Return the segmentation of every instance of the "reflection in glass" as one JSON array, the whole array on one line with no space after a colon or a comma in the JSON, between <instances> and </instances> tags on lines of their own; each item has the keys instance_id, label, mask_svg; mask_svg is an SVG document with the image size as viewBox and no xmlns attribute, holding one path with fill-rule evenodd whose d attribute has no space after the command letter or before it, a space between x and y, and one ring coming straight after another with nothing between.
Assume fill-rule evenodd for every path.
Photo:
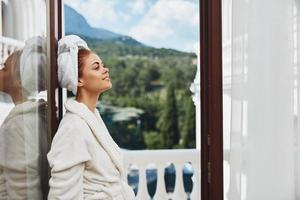
<instances>
[{"instance_id":1,"label":"reflection in glass","mask_svg":"<svg viewBox=\"0 0 300 200\"><path fill-rule=\"evenodd\" d=\"M10 111L0 128L0 199L28 199L32 200L39 199L46 199L48 187L48 165L46 155L48 149L46 116L47 104L42 91L46 90L46 42L44 37L34 37L26 41L24 48L11 53L5 61L3 67L0 71L0 91L9 96L14 106Z\"/></svg>"}]
</instances>

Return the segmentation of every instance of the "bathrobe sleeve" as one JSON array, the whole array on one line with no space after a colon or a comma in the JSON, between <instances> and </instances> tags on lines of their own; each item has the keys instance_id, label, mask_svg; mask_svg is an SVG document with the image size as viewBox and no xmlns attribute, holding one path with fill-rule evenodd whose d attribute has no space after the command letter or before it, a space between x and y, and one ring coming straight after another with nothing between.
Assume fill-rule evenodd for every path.
<instances>
[{"instance_id":1,"label":"bathrobe sleeve","mask_svg":"<svg viewBox=\"0 0 300 200\"><path fill-rule=\"evenodd\" d=\"M63 120L53 140L50 151L47 156L51 169L51 177L49 181L50 189L48 197L49 200L79 200L83 200L83 173L85 166L85 162L86 162L92 159L88 150L87 142L84 136L89 127L85 127L81 122Z\"/></svg>"}]
</instances>

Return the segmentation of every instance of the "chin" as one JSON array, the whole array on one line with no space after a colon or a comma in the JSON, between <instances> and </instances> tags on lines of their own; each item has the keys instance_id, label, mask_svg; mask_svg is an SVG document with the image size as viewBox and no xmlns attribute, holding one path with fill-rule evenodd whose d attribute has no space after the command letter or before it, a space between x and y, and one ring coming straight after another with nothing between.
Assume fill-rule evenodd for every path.
<instances>
[{"instance_id":1,"label":"chin","mask_svg":"<svg viewBox=\"0 0 300 200\"><path fill-rule=\"evenodd\" d=\"M112 88L112 83L110 81L107 87L107 90Z\"/></svg>"},{"instance_id":2,"label":"chin","mask_svg":"<svg viewBox=\"0 0 300 200\"><path fill-rule=\"evenodd\" d=\"M112 88L112 84L111 83L109 84L104 88L102 88L101 93L106 91Z\"/></svg>"}]
</instances>

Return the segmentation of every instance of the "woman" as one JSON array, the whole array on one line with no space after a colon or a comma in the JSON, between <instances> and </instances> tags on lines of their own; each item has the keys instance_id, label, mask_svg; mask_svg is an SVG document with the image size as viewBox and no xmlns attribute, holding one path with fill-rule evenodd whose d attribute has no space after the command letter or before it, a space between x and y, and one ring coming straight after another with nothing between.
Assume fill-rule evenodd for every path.
<instances>
[{"instance_id":1,"label":"woman","mask_svg":"<svg viewBox=\"0 0 300 200\"><path fill-rule=\"evenodd\" d=\"M86 43L76 35L69 35L61 39L58 44L58 78L61 86L71 91L76 95L75 99L68 100L65 104L66 112L53 139L50 152L48 154L48 159L51 169L51 177L49 182L50 188L48 199L64 199L69 200L86 199L105 200L103 199L124 200L134 200L134 195L133 191L127 183L125 179L125 175L123 163L123 158L121 150L111 137L96 107L100 94L113 87L109 78L108 68L104 67L102 61L96 54L89 50Z\"/></svg>"}]
</instances>

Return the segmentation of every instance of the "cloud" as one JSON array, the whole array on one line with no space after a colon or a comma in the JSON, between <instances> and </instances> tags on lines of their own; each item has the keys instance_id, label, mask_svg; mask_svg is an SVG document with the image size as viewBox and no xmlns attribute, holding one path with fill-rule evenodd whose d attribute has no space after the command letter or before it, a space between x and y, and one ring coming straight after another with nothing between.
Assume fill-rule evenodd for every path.
<instances>
[{"instance_id":1,"label":"cloud","mask_svg":"<svg viewBox=\"0 0 300 200\"><path fill-rule=\"evenodd\" d=\"M64 0L65 3L73 8L86 18L88 22L91 26L104 28L117 33L131 36L141 42L151 46L172 48L189 51L193 50L193 43L199 40L199 4L198 0L133 0L129 1L119 0Z\"/></svg>"},{"instance_id":2,"label":"cloud","mask_svg":"<svg viewBox=\"0 0 300 200\"><path fill-rule=\"evenodd\" d=\"M130 30L129 34L133 37L137 39L146 43L150 43L154 40L161 40L166 39L170 37L174 37L178 34L182 33L186 30L181 30L184 29L197 30L199 26L199 9L197 1L178 0L158 0L154 6L153 6L139 23Z\"/></svg>"},{"instance_id":3,"label":"cloud","mask_svg":"<svg viewBox=\"0 0 300 200\"><path fill-rule=\"evenodd\" d=\"M120 2L117 0L113 1L101 0L76 0L78 1L70 0L64 0L65 3L73 8L86 18L88 22L91 26L97 27L101 26L102 27L106 27L109 29L111 24L119 22L123 20L128 20L129 16L124 13L121 13L116 10L116 5Z\"/></svg>"},{"instance_id":4,"label":"cloud","mask_svg":"<svg viewBox=\"0 0 300 200\"><path fill-rule=\"evenodd\" d=\"M132 13L133 14L140 14L144 13L144 12L146 8L146 4L145 0L136 0L131 2L130 2L128 6L129 6L130 10Z\"/></svg>"}]
</instances>

